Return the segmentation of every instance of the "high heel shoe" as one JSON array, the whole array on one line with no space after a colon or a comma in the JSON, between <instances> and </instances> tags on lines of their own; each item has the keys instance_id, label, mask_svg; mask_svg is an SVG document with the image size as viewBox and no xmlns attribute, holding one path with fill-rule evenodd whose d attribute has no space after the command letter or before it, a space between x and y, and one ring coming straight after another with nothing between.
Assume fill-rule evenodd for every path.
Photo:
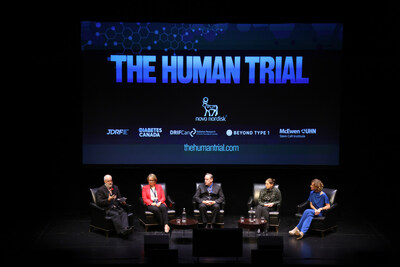
<instances>
[{"instance_id":1,"label":"high heel shoe","mask_svg":"<svg viewBox=\"0 0 400 267\"><path fill-rule=\"evenodd\" d=\"M171 230L169 226L167 225L165 225L164 230L165 233L168 234L172 231L169 230Z\"/></svg>"},{"instance_id":2,"label":"high heel shoe","mask_svg":"<svg viewBox=\"0 0 400 267\"><path fill-rule=\"evenodd\" d=\"M295 228L290 231L289 230L289 234L293 236L294 235L299 236L300 232L298 228L297 229L297 225Z\"/></svg>"},{"instance_id":3,"label":"high heel shoe","mask_svg":"<svg viewBox=\"0 0 400 267\"><path fill-rule=\"evenodd\" d=\"M299 236L298 236L297 240L301 240L304 236L304 233L303 232L299 232Z\"/></svg>"}]
</instances>

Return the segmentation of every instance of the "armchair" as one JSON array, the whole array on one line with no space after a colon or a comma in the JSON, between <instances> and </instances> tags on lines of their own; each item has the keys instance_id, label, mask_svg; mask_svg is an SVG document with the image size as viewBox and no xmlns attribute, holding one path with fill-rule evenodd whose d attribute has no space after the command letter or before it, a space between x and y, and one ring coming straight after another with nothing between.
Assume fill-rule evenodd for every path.
<instances>
[{"instance_id":1,"label":"armchair","mask_svg":"<svg viewBox=\"0 0 400 267\"><path fill-rule=\"evenodd\" d=\"M258 183L254 183L253 186L253 193L249 198L247 204L249 210L250 210L252 206L253 208L257 206L258 204L259 197L260 193L261 190L265 188L265 184ZM276 232L279 232L280 218L280 209L282 202L281 200L281 203L277 205L276 206L275 210L269 212L270 220L269 224L270 226L274 226L276 230ZM275 184L274 187L279 188L279 184Z\"/></svg>"},{"instance_id":2,"label":"armchair","mask_svg":"<svg viewBox=\"0 0 400 267\"><path fill-rule=\"evenodd\" d=\"M92 200L89 205L90 209L90 222L89 229L90 233L93 229L98 229L104 231L105 231L106 237L110 236L109 235L109 232L114 230L114 227L110 217L106 215L106 210L96 204L96 193L98 189L99 188L90 188L91 196L91 201ZM133 226L133 218L132 207L131 205L127 203L127 204L123 206L128 215L128 222L130 226Z\"/></svg>"},{"instance_id":3,"label":"armchair","mask_svg":"<svg viewBox=\"0 0 400 267\"><path fill-rule=\"evenodd\" d=\"M314 217L311 224L309 229L320 232L322 237L323 237L326 231L331 230L336 230L337 226L337 217L338 203L336 203L336 197L337 189L324 188L323 190L327 195L329 199L331 206L329 209L323 212L323 216L318 217ZM297 206L296 221L298 222L302 216L304 211L310 207L309 201L305 201Z\"/></svg>"},{"instance_id":4,"label":"armchair","mask_svg":"<svg viewBox=\"0 0 400 267\"><path fill-rule=\"evenodd\" d=\"M147 210L146 205L143 200L141 196L139 198L140 205L139 203L139 221L144 225L146 233L148 231L148 227L151 226L155 226L159 225L159 223L152 212ZM157 183L162 186L163 190L166 197L166 202L168 209L168 216L169 220L173 219L175 217L175 213L176 213L174 209L175 203L167 193L166 184L164 183ZM142 188L148 184L141 184L141 189L144 189Z\"/></svg>"},{"instance_id":5,"label":"armchair","mask_svg":"<svg viewBox=\"0 0 400 267\"><path fill-rule=\"evenodd\" d=\"M226 203L225 201L220 205L220 209L219 213L216 218L216 224L220 226L222 228L224 228L224 208ZM198 203L193 199L192 200L193 211L194 217L195 219L200 222L200 212L198 207ZM209 210L207 210L207 214L208 220L211 220L211 216L212 212ZM201 183L196 183L196 191L197 189ZM217 185L221 186L221 183L214 183Z\"/></svg>"}]
</instances>

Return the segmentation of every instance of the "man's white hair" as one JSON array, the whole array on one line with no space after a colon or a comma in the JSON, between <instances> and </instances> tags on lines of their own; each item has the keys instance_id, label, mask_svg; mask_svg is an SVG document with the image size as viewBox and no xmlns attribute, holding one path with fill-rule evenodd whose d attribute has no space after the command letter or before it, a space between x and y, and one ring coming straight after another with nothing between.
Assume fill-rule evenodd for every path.
<instances>
[{"instance_id":1,"label":"man's white hair","mask_svg":"<svg viewBox=\"0 0 400 267\"><path fill-rule=\"evenodd\" d=\"M106 181L106 179L111 178L112 178L112 176L108 174L107 173L104 177L104 181Z\"/></svg>"}]
</instances>

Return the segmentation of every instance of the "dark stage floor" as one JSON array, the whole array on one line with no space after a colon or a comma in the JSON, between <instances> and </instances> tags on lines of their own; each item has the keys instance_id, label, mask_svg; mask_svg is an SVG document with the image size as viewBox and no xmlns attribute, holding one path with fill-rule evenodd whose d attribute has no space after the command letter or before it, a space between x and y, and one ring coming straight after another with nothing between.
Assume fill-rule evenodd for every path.
<instances>
[{"instance_id":1,"label":"dark stage floor","mask_svg":"<svg viewBox=\"0 0 400 267\"><path fill-rule=\"evenodd\" d=\"M10 254L7 260L13 263L38 264L42 263L59 265L60 264L142 264L147 262L144 256L144 236L150 234L163 234L154 229L146 233L135 217L135 231L126 240L112 234L108 238L100 231L88 232L89 218L65 218L61 219L53 219L36 228L32 236L21 240L14 240ZM357 219L341 220L338 225L337 231L328 233L323 239L318 233L310 232L303 240L298 241L293 237L289 236L288 231L294 227L294 218L286 217L281 219L280 233L270 232L266 235L276 235L283 236L284 243L283 256L283 265L390 265L392 257L392 242L374 226L365 220ZM178 249L178 263L183 264L207 264L211 263L235 265L251 265L251 250L257 247L256 233L243 231L243 256L236 258L198 258L192 256L192 230L175 230L172 234L170 240L170 249ZM236 228L237 217L225 217L225 228Z\"/></svg>"}]
</instances>

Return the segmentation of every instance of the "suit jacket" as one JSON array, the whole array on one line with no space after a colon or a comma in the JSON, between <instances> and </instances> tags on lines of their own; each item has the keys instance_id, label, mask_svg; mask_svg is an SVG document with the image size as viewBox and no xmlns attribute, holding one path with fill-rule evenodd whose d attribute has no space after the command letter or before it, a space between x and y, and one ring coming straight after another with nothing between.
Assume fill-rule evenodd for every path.
<instances>
[{"instance_id":1,"label":"suit jacket","mask_svg":"<svg viewBox=\"0 0 400 267\"><path fill-rule=\"evenodd\" d=\"M212 186L212 193L209 193L207 189L209 188L207 187L204 183L199 185L193 198L198 204L202 203L203 200L212 200L219 204L223 203L225 199L221 186L217 185L213 183Z\"/></svg>"},{"instance_id":2,"label":"suit jacket","mask_svg":"<svg viewBox=\"0 0 400 267\"><path fill-rule=\"evenodd\" d=\"M106 186L104 185L97 190L95 197L96 197L96 204L101 207L106 208L104 209L109 210L113 205L118 206L119 206L119 202L116 199L111 201L108 201L108 198L110 193ZM121 195L118 186L114 185L112 187L112 193L113 195L117 195L117 198L121 198Z\"/></svg>"},{"instance_id":3,"label":"suit jacket","mask_svg":"<svg viewBox=\"0 0 400 267\"><path fill-rule=\"evenodd\" d=\"M150 185L144 185L142 189L142 198L144 203L148 206L152 204L153 202L151 198L150 191ZM155 184L156 193L157 195L158 201L165 205L166 205L165 200L166 202L166 198L164 192L164 191L161 185L157 184Z\"/></svg>"}]
</instances>

